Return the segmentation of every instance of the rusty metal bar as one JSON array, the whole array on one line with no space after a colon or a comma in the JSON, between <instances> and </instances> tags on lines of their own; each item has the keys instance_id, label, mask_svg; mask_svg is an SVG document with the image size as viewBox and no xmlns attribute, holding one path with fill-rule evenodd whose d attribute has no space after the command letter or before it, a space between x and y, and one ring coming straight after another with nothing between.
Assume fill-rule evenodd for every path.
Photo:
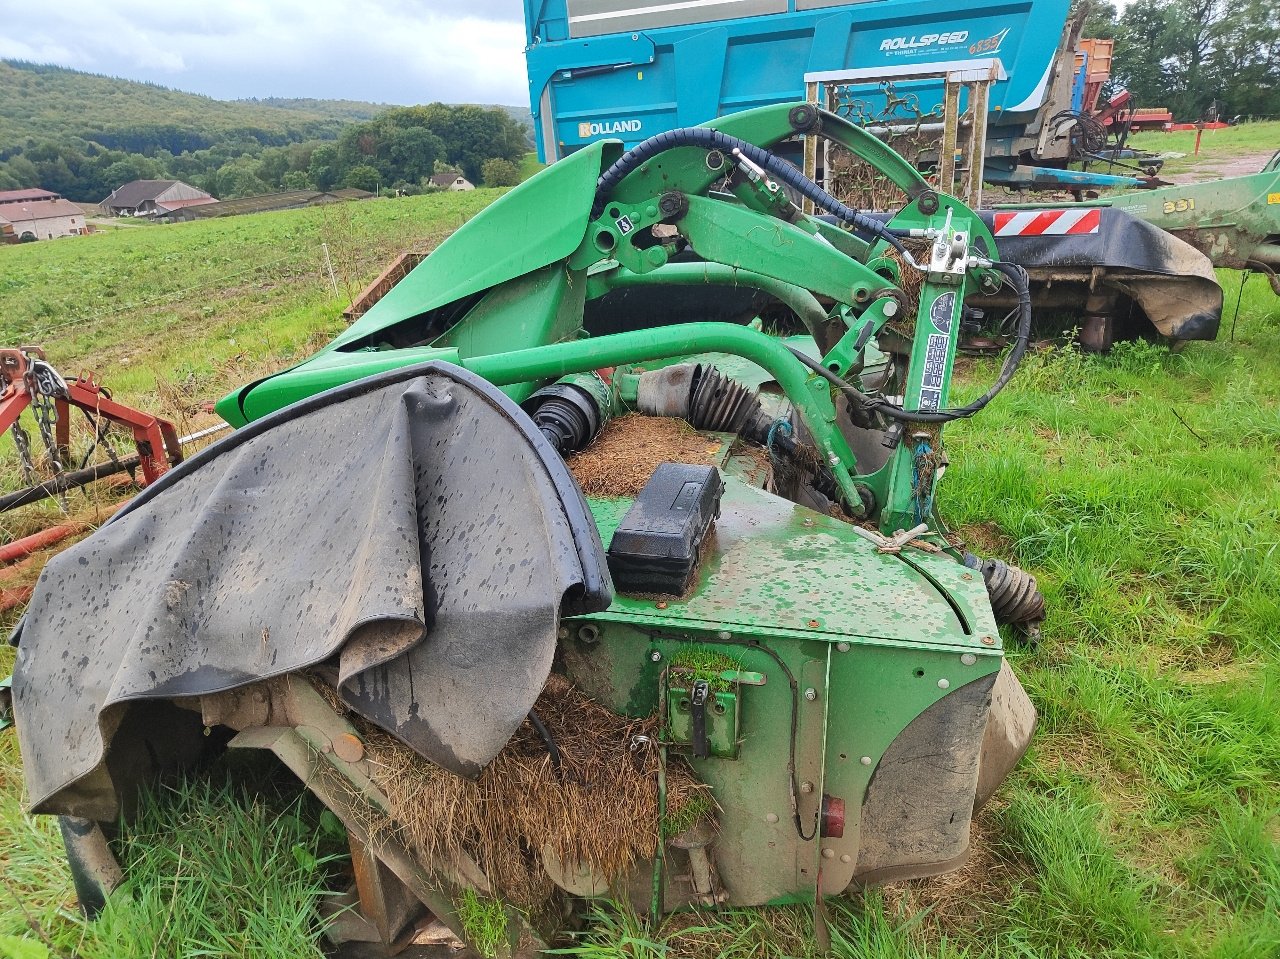
<instances>
[{"instance_id":1,"label":"rusty metal bar","mask_svg":"<svg viewBox=\"0 0 1280 959\"><path fill-rule=\"evenodd\" d=\"M973 209L980 209L982 201L990 86L995 79L992 74L987 79L977 80L969 84L971 121L969 129L970 146L967 151L968 169L965 187L961 199Z\"/></svg>"},{"instance_id":2,"label":"rusty metal bar","mask_svg":"<svg viewBox=\"0 0 1280 959\"><path fill-rule=\"evenodd\" d=\"M140 455L134 454L112 462L102 463L79 470L62 473L52 479L40 484L0 496L0 512L4 512L57 495L68 490L88 485L96 481L140 466ZM178 445L186 445L197 440L229 428L230 424L219 425L195 432L177 440Z\"/></svg>"},{"instance_id":3,"label":"rusty metal bar","mask_svg":"<svg viewBox=\"0 0 1280 959\"><path fill-rule=\"evenodd\" d=\"M46 482L11 493L0 496L0 512L4 512L48 498L58 495L68 490L88 485L100 479L138 467L140 463L140 457L135 454L113 462L102 463L79 470L61 473Z\"/></svg>"},{"instance_id":4,"label":"rusty metal bar","mask_svg":"<svg viewBox=\"0 0 1280 959\"><path fill-rule=\"evenodd\" d=\"M955 155L958 143L959 125L959 94L961 84L948 77L945 83L943 133L939 147L938 168L938 188L948 194L953 194L956 169Z\"/></svg>"},{"instance_id":5,"label":"rusty metal bar","mask_svg":"<svg viewBox=\"0 0 1280 959\"><path fill-rule=\"evenodd\" d=\"M812 182L817 182L817 156L818 138L817 134L811 132L804 137L803 145L803 172ZM817 82L810 81L806 83L806 100L810 103L817 103L819 95L819 86ZM815 205L812 200L803 196L801 206L803 214L811 216L816 212Z\"/></svg>"}]
</instances>

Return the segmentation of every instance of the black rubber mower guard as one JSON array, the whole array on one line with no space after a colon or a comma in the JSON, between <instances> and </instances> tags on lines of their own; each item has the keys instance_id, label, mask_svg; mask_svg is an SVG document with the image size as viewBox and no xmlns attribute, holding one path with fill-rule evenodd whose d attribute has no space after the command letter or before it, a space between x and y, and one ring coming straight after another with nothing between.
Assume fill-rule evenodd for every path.
<instances>
[{"instance_id":1,"label":"black rubber mower guard","mask_svg":"<svg viewBox=\"0 0 1280 959\"><path fill-rule=\"evenodd\" d=\"M126 714L170 707L163 700L215 693L326 662L339 667L339 692L351 707L443 768L472 777L502 748L532 707L550 671L560 614L605 609L613 590L595 525L564 463L519 408L490 384L448 363L430 363L381 374L307 399L238 431L164 476L89 538L55 557L46 568L13 641L19 648L13 684L14 707L33 810L103 821L112 819L145 772L127 758L170 754L188 752L181 715L198 727L200 713L173 709L176 718L139 723Z\"/></svg>"}]
</instances>

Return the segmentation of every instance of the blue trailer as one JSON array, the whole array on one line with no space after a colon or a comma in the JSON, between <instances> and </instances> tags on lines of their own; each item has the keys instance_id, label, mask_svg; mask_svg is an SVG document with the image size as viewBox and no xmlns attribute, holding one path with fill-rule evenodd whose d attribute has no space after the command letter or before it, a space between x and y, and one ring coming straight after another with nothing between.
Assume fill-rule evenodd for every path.
<instances>
[{"instance_id":1,"label":"blue trailer","mask_svg":"<svg viewBox=\"0 0 1280 959\"><path fill-rule=\"evenodd\" d=\"M947 0L872 0L856 3L827 0L525 0L530 100L540 159L550 163L602 138L619 138L629 147L652 135L754 107L803 99L815 89L805 81L849 71L899 77L892 91L927 120L941 122L943 79L905 79L906 75L995 63L998 79L989 87L984 174L988 182L1033 186L1057 185L1069 151L1068 138L1047 125L1054 114L1071 108L1074 46L1078 30L1069 21L1070 0L968 0L961 6ZM887 114L910 124L912 115L893 112L879 83L869 79L857 93L866 123ZM1105 184L1090 175L1088 185L1134 185L1132 178L1111 176ZM1072 188L1079 186L1077 174L1069 178Z\"/></svg>"}]
</instances>

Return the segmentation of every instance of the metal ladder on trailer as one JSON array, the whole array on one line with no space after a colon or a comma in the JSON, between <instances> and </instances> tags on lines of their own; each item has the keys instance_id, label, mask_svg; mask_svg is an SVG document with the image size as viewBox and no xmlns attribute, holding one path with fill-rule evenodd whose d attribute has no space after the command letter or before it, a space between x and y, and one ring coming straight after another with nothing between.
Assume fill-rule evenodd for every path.
<instances>
[{"instance_id":1,"label":"metal ladder on trailer","mask_svg":"<svg viewBox=\"0 0 1280 959\"><path fill-rule=\"evenodd\" d=\"M938 168L938 189L954 194L973 209L981 207L990 89L993 83L1008 79L999 57L973 60L930 63L886 69L877 68L809 73L805 75L806 97L810 102L820 102L830 111L839 112L841 99L850 88L877 85L883 91L887 84L928 80L943 80L944 98L941 123L936 125L940 134ZM804 148L804 172L811 179L818 181L818 137L806 137ZM827 141L823 141L823 171L829 170ZM967 92L967 109L960 113L961 92ZM804 213L813 214L812 203L806 199ZM894 125L893 117L887 115L883 120L888 127ZM957 168L957 152L963 158L964 166ZM957 172L964 174L956 185Z\"/></svg>"}]
</instances>

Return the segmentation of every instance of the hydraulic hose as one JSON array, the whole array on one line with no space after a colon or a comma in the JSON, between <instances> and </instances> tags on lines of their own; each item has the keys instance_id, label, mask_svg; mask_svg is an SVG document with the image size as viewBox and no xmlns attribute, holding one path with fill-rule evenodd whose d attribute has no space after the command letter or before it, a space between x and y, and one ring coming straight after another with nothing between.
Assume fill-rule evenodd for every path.
<instances>
[{"instance_id":1,"label":"hydraulic hose","mask_svg":"<svg viewBox=\"0 0 1280 959\"><path fill-rule=\"evenodd\" d=\"M1020 265L1002 262L995 262L991 265L1005 275L1015 290L1018 300L1019 322L1015 345L1006 358L996 382L980 397L963 407L933 412L908 411L882 398L873 398L863 393L816 361L792 347L787 347L806 367L823 377L865 409L903 423L944 423L972 416L986 406L1009 382L1020 365L1030 343L1032 313L1028 275Z\"/></svg>"},{"instance_id":2,"label":"hydraulic hose","mask_svg":"<svg viewBox=\"0 0 1280 959\"><path fill-rule=\"evenodd\" d=\"M542 740L547 749L553 768L559 773L562 763L562 755L557 743L548 729L535 710L530 709L528 715L531 724Z\"/></svg>"},{"instance_id":3,"label":"hydraulic hose","mask_svg":"<svg viewBox=\"0 0 1280 959\"><path fill-rule=\"evenodd\" d=\"M602 214L613 191L624 178L657 155L677 147L693 147L730 153L736 150L748 160L759 166L833 216L862 232L884 240L901 253L909 263L915 263L896 231L837 200L792 165L759 146L710 128L694 127L667 131L643 141L614 162L599 178L591 215L594 220ZM1007 384L1016 371L1029 345L1031 329L1031 306L1028 276L1023 268L1015 264L993 262L992 266L1004 274L1017 293L1019 316L1018 338L995 383L984 395L964 407L934 412L908 411L886 400L867 396L817 362L793 348L788 348L808 368L822 376L869 410L901 422L943 423L971 416L987 405Z\"/></svg>"},{"instance_id":4,"label":"hydraulic hose","mask_svg":"<svg viewBox=\"0 0 1280 959\"><path fill-rule=\"evenodd\" d=\"M907 250L899 238L885 225L846 205L828 193L789 163L755 144L710 128L694 127L668 131L645 140L619 158L599 178L590 218L595 219L601 215L613 191L626 176L659 154L678 147L695 147L730 154L736 149L749 160L771 173L774 177L834 216L862 232L884 240L905 255Z\"/></svg>"}]
</instances>

